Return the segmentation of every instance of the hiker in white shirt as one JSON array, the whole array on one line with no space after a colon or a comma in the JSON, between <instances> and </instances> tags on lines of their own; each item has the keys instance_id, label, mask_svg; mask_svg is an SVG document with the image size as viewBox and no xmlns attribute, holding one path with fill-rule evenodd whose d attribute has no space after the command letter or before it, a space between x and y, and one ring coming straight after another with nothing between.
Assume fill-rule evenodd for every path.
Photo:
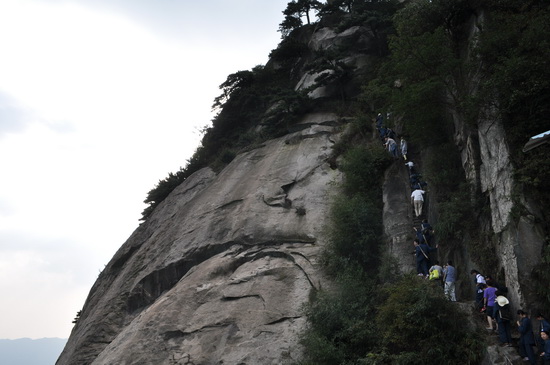
<instances>
[{"instance_id":1,"label":"hiker in white shirt","mask_svg":"<svg viewBox=\"0 0 550 365\"><path fill-rule=\"evenodd\" d=\"M417 189L412 192L411 197L411 203L413 204L416 216L420 216L422 213L422 209L424 198L423 200L423 195L426 191L419 189Z\"/></svg>"}]
</instances>

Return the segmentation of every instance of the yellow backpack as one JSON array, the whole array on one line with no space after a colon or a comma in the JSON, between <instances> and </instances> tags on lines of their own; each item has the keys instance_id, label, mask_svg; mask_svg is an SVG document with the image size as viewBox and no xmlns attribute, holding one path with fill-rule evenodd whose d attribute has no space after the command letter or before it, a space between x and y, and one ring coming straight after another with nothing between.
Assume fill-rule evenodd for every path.
<instances>
[{"instance_id":1,"label":"yellow backpack","mask_svg":"<svg viewBox=\"0 0 550 365\"><path fill-rule=\"evenodd\" d=\"M429 275L429 280L435 280L440 278L440 274L438 269L435 269L431 271Z\"/></svg>"}]
</instances>

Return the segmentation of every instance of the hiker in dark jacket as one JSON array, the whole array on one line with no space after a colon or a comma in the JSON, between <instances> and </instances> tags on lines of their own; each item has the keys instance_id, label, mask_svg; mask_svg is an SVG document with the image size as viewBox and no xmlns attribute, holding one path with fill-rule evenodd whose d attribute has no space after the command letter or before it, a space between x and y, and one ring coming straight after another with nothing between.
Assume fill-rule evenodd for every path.
<instances>
[{"instance_id":1,"label":"hiker in dark jacket","mask_svg":"<svg viewBox=\"0 0 550 365\"><path fill-rule=\"evenodd\" d=\"M379 128L378 129L379 135L381 140L384 141L384 140L387 135L387 129L383 126Z\"/></svg>"},{"instance_id":2,"label":"hiker in dark jacket","mask_svg":"<svg viewBox=\"0 0 550 365\"><path fill-rule=\"evenodd\" d=\"M376 126L377 128L381 128L383 123L383 119L384 119L381 113L378 113L377 117L376 118Z\"/></svg>"},{"instance_id":3,"label":"hiker in dark jacket","mask_svg":"<svg viewBox=\"0 0 550 365\"><path fill-rule=\"evenodd\" d=\"M550 332L548 331L542 331L541 334L540 333L543 343L543 350L540 355L541 359L542 357L543 363L545 365L550 365Z\"/></svg>"},{"instance_id":4,"label":"hiker in dark jacket","mask_svg":"<svg viewBox=\"0 0 550 365\"><path fill-rule=\"evenodd\" d=\"M508 299L507 299L500 290L495 293L497 296L494 305L494 311L498 326L499 339L501 343L501 346L505 346L512 347L512 340L510 332L510 317L509 319L510 311L510 307Z\"/></svg>"},{"instance_id":5,"label":"hiker in dark jacket","mask_svg":"<svg viewBox=\"0 0 550 365\"><path fill-rule=\"evenodd\" d=\"M430 265L429 253L436 250L437 246L433 248L424 243L420 243L419 239L414 239L413 243L415 247L415 251L414 253L416 258L417 270L418 276L424 276L428 277L429 273L428 269Z\"/></svg>"},{"instance_id":6,"label":"hiker in dark jacket","mask_svg":"<svg viewBox=\"0 0 550 365\"><path fill-rule=\"evenodd\" d=\"M541 333L544 331L550 332L550 323L544 316L541 312L538 312L536 319L538 322L538 329L536 332L536 340L539 351L540 352L545 351L543 350L544 342L541 337Z\"/></svg>"},{"instance_id":7,"label":"hiker in dark jacket","mask_svg":"<svg viewBox=\"0 0 550 365\"><path fill-rule=\"evenodd\" d=\"M426 242L424 235L422 233L421 229L417 229L416 227L413 227L413 229L415 232L416 238L419 242L421 244Z\"/></svg>"},{"instance_id":8,"label":"hiker in dark jacket","mask_svg":"<svg viewBox=\"0 0 550 365\"><path fill-rule=\"evenodd\" d=\"M432 226L428 223L427 219L423 219L421 226L421 232L426 242L429 246L432 246L433 242L433 236L434 230Z\"/></svg>"},{"instance_id":9,"label":"hiker in dark jacket","mask_svg":"<svg viewBox=\"0 0 550 365\"><path fill-rule=\"evenodd\" d=\"M533 347L531 347L535 345L535 340L533 332L533 328L531 322L526 313L522 310L518 310L517 313L519 315L519 319L517 322L518 327L518 331L520 334L519 347L519 351L520 355L524 360L528 360L531 365L536 365L536 360L535 355L533 351Z\"/></svg>"}]
</instances>

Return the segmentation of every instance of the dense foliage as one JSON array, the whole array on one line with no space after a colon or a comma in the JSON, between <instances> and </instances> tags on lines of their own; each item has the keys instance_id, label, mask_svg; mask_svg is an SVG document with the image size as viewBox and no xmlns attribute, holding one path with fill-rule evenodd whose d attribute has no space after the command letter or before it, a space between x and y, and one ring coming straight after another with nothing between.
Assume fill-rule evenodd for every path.
<instances>
[{"instance_id":1,"label":"dense foliage","mask_svg":"<svg viewBox=\"0 0 550 365\"><path fill-rule=\"evenodd\" d=\"M365 364L376 364L384 363L413 365L418 364L479 364L481 357L483 342L480 335L469 321L468 315L457 308L455 303L450 302L445 298L439 285L421 280L413 276L407 276L394 285L384 288L382 304L378 309L376 318L378 341L377 351L373 351L360 363Z\"/></svg>"},{"instance_id":2,"label":"dense foliage","mask_svg":"<svg viewBox=\"0 0 550 365\"><path fill-rule=\"evenodd\" d=\"M497 95L496 100L503 113L503 120L507 135L507 141L512 151L511 157L516 165L516 178L523 186L524 191L530 192L539 199L543 199L545 205L550 204L550 164L548 164L548 145L526 153L522 153L522 148L529 138L550 129L550 3L546 1L499 1L493 0L489 2L494 9L481 36L479 52L487 66L485 72L487 76L483 85L485 90L494 90L491 94L487 91L487 95Z\"/></svg>"},{"instance_id":3,"label":"dense foliage","mask_svg":"<svg viewBox=\"0 0 550 365\"><path fill-rule=\"evenodd\" d=\"M391 268L383 269L391 264L390 259L382 254L381 240L383 232L381 219L382 213L381 189L384 172L391 162L386 152L377 144L349 148L344 154L341 168L345 175L342 196L333 204L331 225L328 234L329 242L324 255L327 272L334 277L335 287L315 293L313 299L306 309L309 326L302 339L305 349L305 357L300 364L417 364L436 364L444 362L451 364L478 363L483 343L476 331L464 325L467 321L466 315L444 297L441 288L416 277L399 277L396 270Z\"/></svg>"},{"instance_id":4,"label":"dense foliage","mask_svg":"<svg viewBox=\"0 0 550 365\"><path fill-rule=\"evenodd\" d=\"M329 233L331 244L325 252L325 261L330 272L334 274L346 269L349 265L355 266L362 271L368 272L377 266L379 253L379 242L382 232L382 218L381 184L383 173L391 161L387 153L378 146L367 147L359 146L349 149L346 153L341 168L345 175L344 188L345 196L335 201L332 212L333 229Z\"/></svg>"},{"instance_id":5,"label":"dense foliage","mask_svg":"<svg viewBox=\"0 0 550 365\"><path fill-rule=\"evenodd\" d=\"M460 23L473 12L466 0L435 0L412 2L395 14L394 21L396 32L390 39L389 46L392 54L382 64L377 78L370 80L365 88L365 99L370 101L375 109L390 110L402 118L404 131L412 142L421 145L436 145L442 143L447 139L449 126L444 111L449 106L459 109L468 104L469 94L462 84L463 76L470 65L464 63L460 50L463 40Z\"/></svg>"},{"instance_id":6,"label":"dense foliage","mask_svg":"<svg viewBox=\"0 0 550 365\"><path fill-rule=\"evenodd\" d=\"M550 206L550 166L548 159L550 143L525 153L521 150L530 137L550 130L550 2L542 0L518 1L489 0L494 9L481 38L480 55L487 64L486 72L487 76L484 86L486 90L494 90L497 97L498 106L503 111L503 120L511 153L511 158L516 167L514 179L518 182L516 189L531 199L536 200L542 207ZM550 273L548 269L550 262L550 239L547 239L540 263L533 273L533 283L545 309L550 310ZM542 212L546 226L546 232L550 231L550 214L547 209ZM524 213L523 202L515 198L516 212Z\"/></svg>"}]
</instances>

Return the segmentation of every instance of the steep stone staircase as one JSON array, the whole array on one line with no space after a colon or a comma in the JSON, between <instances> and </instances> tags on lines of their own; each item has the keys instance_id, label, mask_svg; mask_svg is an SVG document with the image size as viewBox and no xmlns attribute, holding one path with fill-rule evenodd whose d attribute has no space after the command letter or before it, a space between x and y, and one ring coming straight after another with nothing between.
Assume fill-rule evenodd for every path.
<instances>
[{"instance_id":1,"label":"steep stone staircase","mask_svg":"<svg viewBox=\"0 0 550 365\"><path fill-rule=\"evenodd\" d=\"M410 197L412 191L409 180L410 175L404 159L395 160L395 162L387 169L383 189L384 210L383 219L389 252L395 258L399 264L400 271L404 273L415 272L416 268L415 259L413 254L414 248L412 242L415 237L413 227L420 228L423 219L430 221L430 191L429 181L425 188L424 201L422 213L420 217L415 216ZM486 329L487 323L485 315L474 310L475 306L474 301L465 301L460 299L462 295L458 294L460 302L455 303L471 318L469 325L485 334L485 341L487 345L484 358L480 365L513 365L526 363L519 357L518 347L503 347L499 345L498 334L494 331L489 333ZM408 161L414 161L416 172L422 174L422 162L420 154L413 147L409 149ZM442 261L439 250L432 253L432 263L436 260ZM438 243L437 230L433 239L432 246ZM512 330L512 337L519 338L518 334Z\"/></svg>"}]
</instances>

